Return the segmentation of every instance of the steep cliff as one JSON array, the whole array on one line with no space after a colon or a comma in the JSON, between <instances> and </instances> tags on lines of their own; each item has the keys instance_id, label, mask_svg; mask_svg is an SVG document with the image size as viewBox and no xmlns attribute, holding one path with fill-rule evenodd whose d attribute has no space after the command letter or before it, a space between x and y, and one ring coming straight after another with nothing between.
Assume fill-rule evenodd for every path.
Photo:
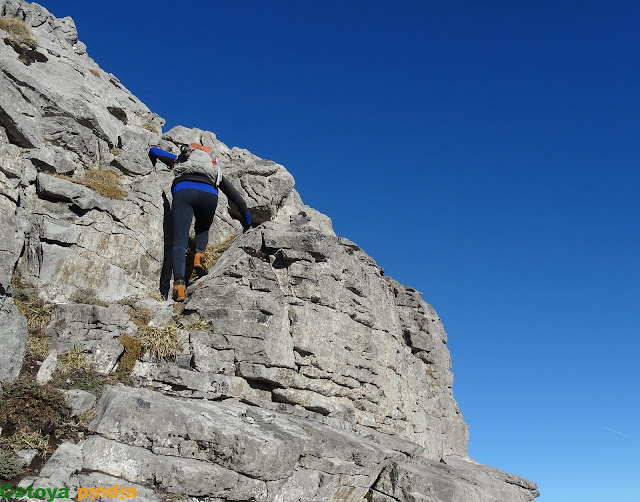
<instances>
[{"instance_id":1,"label":"steep cliff","mask_svg":"<svg viewBox=\"0 0 640 502\"><path fill-rule=\"evenodd\" d=\"M87 430L66 436L42 469L22 479L21 486L68 488L72 495L83 486L132 486L142 500L174 500L177 495L205 500L323 501L327 500L530 501L538 495L535 483L471 461L467 455L468 430L452 394L453 381L446 334L436 313L415 290L397 283L354 243L333 233L329 218L303 204L285 167L238 148L227 148L212 132L177 127L162 135L163 121L87 55L71 18L57 19L40 6L19 0L0 0L0 171L0 255L0 380L9 392L22 367L23 380L37 371L41 384L64 389L69 405L89 424ZM191 283L183 309L158 296L160 280L167 277L167 227L172 173L146 156L150 145L177 152L177 144L193 141L211 146L223 170L248 203L257 227L243 234L233 211L222 198L209 239L224 251L207 276ZM1 431L9 442L18 426ZM91 391L100 398L95 401L76 387ZM39 326L29 313L40 308ZM97 385L85 384L89 375Z\"/></svg>"}]
</instances>

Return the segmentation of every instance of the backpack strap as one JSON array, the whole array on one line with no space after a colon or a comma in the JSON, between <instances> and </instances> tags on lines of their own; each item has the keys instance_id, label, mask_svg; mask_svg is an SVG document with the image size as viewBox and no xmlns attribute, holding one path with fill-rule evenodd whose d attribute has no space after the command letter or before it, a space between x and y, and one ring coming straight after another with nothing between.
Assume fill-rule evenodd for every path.
<instances>
[{"instance_id":1,"label":"backpack strap","mask_svg":"<svg viewBox=\"0 0 640 502\"><path fill-rule=\"evenodd\" d=\"M194 149L200 149L208 153L209 153L212 151L212 147L210 147L194 143L190 143L192 144L190 146Z\"/></svg>"}]
</instances>

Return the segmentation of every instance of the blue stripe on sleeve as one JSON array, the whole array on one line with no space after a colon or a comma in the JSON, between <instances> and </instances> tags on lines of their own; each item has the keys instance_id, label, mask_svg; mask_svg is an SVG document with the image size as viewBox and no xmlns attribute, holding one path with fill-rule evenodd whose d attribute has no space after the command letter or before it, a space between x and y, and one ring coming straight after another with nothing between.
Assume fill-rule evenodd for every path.
<instances>
[{"instance_id":1,"label":"blue stripe on sleeve","mask_svg":"<svg viewBox=\"0 0 640 502\"><path fill-rule=\"evenodd\" d=\"M174 161L177 157L177 155L171 153L163 150L157 147L152 147L149 151L150 158L154 158L159 160L166 165L170 167L172 166Z\"/></svg>"}]
</instances>

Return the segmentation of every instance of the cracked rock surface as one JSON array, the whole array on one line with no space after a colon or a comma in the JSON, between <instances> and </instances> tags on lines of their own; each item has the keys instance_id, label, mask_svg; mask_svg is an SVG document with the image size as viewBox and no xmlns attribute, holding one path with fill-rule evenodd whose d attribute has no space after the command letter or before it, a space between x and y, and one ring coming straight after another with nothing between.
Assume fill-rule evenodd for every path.
<instances>
[{"instance_id":1,"label":"cracked rock surface","mask_svg":"<svg viewBox=\"0 0 640 502\"><path fill-rule=\"evenodd\" d=\"M139 500L161 501L172 495L188 501L383 501L528 502L538 495L536 484L468 459L468 428L452 393L453 379L445 329L436 313L417 291L392 279L356 244L333 233L330 218L305 205L294 188L294 177L281 165L220 142L212 132L178 126L162 134L163 121L87 55L71 18L57 19L41 6L21 0L0 0L0 16L24 20L38 46L27 48L15 41L0 44L0 267L0 365L0 383L12 382L19 374L27 343L27 323L14 304L12 278L16 274L47 303L51 315L43 331L53 355L79 351L97 374L116 378L132 349L122 341L136 339L143 323L155 330L177 320L175 353L166 358L142 349L124 383L107 386L96 401L86 392L66 392L76 415L93 415L87 436L60 445L38 474L22 479L21 486L68 488L73 498L81 486L135 486ZM153 166L146 153L151 145L178 152L178 144L191 142L211 146L225 174L246 200L256 227L235 238L206 276L189 285L183 311L176 313L172 302L158 299L160 278L167 269L167 227L173 175L162 163ZM237 212L222 193L209 243L220 243L242 231ZM124 192L121 199L110 198L85 181L94 170L115 172Z\"/></svg>"}]
</instances>

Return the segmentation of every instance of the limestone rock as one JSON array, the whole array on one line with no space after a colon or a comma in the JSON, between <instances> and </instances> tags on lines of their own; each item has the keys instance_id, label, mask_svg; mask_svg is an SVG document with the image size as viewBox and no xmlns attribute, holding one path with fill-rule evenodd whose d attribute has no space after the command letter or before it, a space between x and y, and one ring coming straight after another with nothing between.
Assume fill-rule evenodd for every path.
<instances>
[{"instance_id":1,"label":"limestone rock","mask_svg":"<svg viewBox=\"0 0 640 502\"><path fill-rule=\"evenodd\" d=\"M40 472L40 477L49 477L61 471L64 471L66 476L70 476L80 470L82 466L82 454L81 450L78 446L71 443L62 443L47 462Z\"/></svg>"},{"instance_id":2,"label":"limestone rock","mask_svg":"<svg viewBox=\"0 0 640 502\"><path fill-rule=\"evenodd\" d=\"M278 500L275 495L290 492L297 485L295 471L304 470L307 474L331 473L332 482L322 481L327 495L335 493L341 486L359 486L363 492L386 454L374 445L321 425L293 420L276 412L265 411L242 404L187 400L160 396L151 391L111 387L105 393L92 426L98 435L82 444L86 468L95 469L98 464L105 471L103 457L106 451L108 473L136 482L148 481L145 477L155 472L156 479L164 473L179 469L203 476L216 475L221 485L216 487L195 483L189 484L190 478L172 479L166 490L193 495L230 496L228 487L240 482L233 495L246 497L269 493L267 500ZM124 434L119 425L123 419L136 425L134 430ZM290 483L282 482L292 476Z\"/></svg>"},{"instance_id":3,"label":"limestone rock","mask_svg":"<svg viewBox=\"0 0 640 502\"><path fill-rule=\"evenodd\" d=\"M20 458L22 462L24 467L30 466L32 462L38 453L37 449L24 449L16 452L16 455Z\"/></svg>"},{"instance_id":4,"label":"limestone rock","mask_svg":"<svg viewBox=\"0 0 640 502\"><path fill-rule=\"evenodd\" d=\"M100 373L106 374L112 371L124 350L123 344L118 340L121 335L132 335L137 330L123 306L113 304L108 307L94 305L72 304L67 305L61 304L56 307L46 333L51 340L52 347L60 352L68 351L79 347L87 356L94 369Z\"/></svg>"},{"instance_id":5,"label":"limestone rock","mask_svg":"<svg viewBox=\"0 0 640 502\"><path fill-rule=\"evenodd\" d=\"M168 397L148 390L109 386L105 391L91 426L96 434L80 444L84 470L104 472L126 483L148 484L154 480L157 487L167 492L198 496L220 497L224 500L364 500L432 500L529 502L537 495L537 486L521 478L465 460L447 456L446 462L429 460L410 443L390 438L386 446L371 438L278 411L270 411L235 402L217 402Z\"/></svg>"},{"instance_id":6,"label":"limestone rock","mask_svg":"<svg viewBox=\"0 0 640 502\"><path fill-rule=\"evenodd\" d=\"M5 296L0 298L0 346L2 346L0 353L0 386L4 383L11 383L19 374L26 349L27 331L26 319L19 313L11 297Z\"/></svg>"},{"instance_id":7,"label":"limestone rock","mask_svg":"<svg viewBox=\"0 0 640 502\"><path fill-rule=\"evenodd\" d=\"M38 372L36 377L36 381L39 385L43 385L50 382L57 367L57 352L54 348L49 354L42 364Z\"/></svg>"},{"instance_id":8,"label":"limestone rock","mask_svg":"<svg viewBox=\"0 0 640 502\"><path fill-rule=\"evenodd\" d=\"M0 233L3 237L0 241L0 327L0 345L4 348L0 353L0 388L3 383L13 381L19 374L26 348L27 330L26 321L17 309L11 296L11 278L20 255L24 238L24 228L21 222L22 215L17 204L23 196L23 191L20 186L20 179L24 176L25 165L20 156L20 148L9 144L4 127L0 127Z\"/></svg>"},{"instance_id":9,"label":"limestone rock","mask_svg":"<svg viewBox=\"0 0 640 502\"><path fill-rule=\"evenodd\" d=\"M96 396L91 393L78 389L70 389L63 392L67 404L71 410L71 416L73 417L81 415L92 408L96 401Z\"/></svg>"},{"instance_id":10,"label":"limestone rock","mask_svg":"<svg viewBox=\"0 0 640 502\"><path fill-rule=\"evenodd\" d=\"M412 464L393 462L385 468L371 490L394 500L430 500L445 501L452 500L529 502L539 495L536 485L519 477L513 477L501 471L476 464L469 461L453 458L443 462L421 460Z\"/></svg>"},{"instance_id":11,"label":"limestone rock","mask_svg":"<svg viewBox=\"0 0 640 502\"><path fill-rule=\"evenodd\" d=\"M386 277L372 259L348 241L311 229L293 229L272 223L265 223L261 227L238 238L189 298L186 308L211 321L215 335L198 334L198 345L218 351L231 352L236 363L236 374L249 382L271 389L271 400L297 405L307 409L403 436L427 447L431 458L438 459L444 455L466 455L467 429L452 394L452 379L444 329L432 308L423 301L418 293Z\"/></svg>"},{"instance_id":12,"label":"limestone rock","mask_svg":"<svg viewBox=\"0 0 640 502\"><path fill-rule=\"evenodd\" d=\"M46 489L53 489L66 488L72 493L76 493L78 483L76 474L82 467L82 452L79 446L72 443L64 442L59 446L40 471L38 478L27 478L22 480L20 486L24 487L32 485L34 490L41 488Z\"/></svg>"}]
</instances>

